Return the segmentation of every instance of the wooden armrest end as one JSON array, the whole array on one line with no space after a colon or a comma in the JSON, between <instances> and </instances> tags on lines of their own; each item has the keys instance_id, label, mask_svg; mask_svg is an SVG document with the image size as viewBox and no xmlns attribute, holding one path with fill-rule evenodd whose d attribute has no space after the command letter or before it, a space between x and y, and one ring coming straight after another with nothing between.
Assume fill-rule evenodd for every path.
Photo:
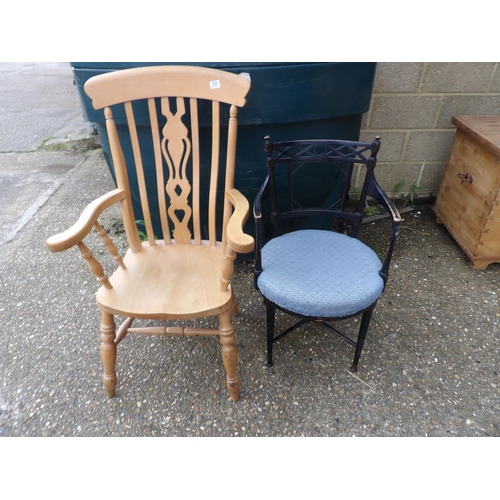
<instances>
[{"instance_id":1,"label":"wooden armrest end","mask_svg":"<svg viewBox=\"0 0 500 500\"><path fill-rule=\"evenodd\" d=\"M248 200L236 189L232 188L226 192L226 196L235 209L228 223L227 230L227 240L229 245L235 252L242 253L248 253L253 251L254 247L254 238L251 236L243 232L243 227L249 215L250 207Z\"/></svg>"},{"instance_id":2,"label":"wooden armrest end","mask_svg":"<svg viewBox=\"0 0 500 500\"><path fill-rule=\"evenodd\" d=\"M47 239L46 244L50 251L55 252L63 251L68 249L80 242L88 235L95 223L99 215L110 206L126 197L126 192L122 189L115 189L90 203L83 211L77 222L67 230L61 233L54 235Z\"/></svg>"}]
</instances>

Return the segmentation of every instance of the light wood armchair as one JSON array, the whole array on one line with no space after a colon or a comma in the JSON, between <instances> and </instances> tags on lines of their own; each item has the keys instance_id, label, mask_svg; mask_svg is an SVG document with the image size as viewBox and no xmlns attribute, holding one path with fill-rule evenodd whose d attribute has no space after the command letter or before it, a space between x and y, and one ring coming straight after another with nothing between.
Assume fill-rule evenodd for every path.
<instances>
[{"instance_id":1,"label":"light wood armchair","mask_svg":"<svg viewBox=\"0 0 500 500\"><path fill-rule=\"evenodd\" d=\"M219 335L222 346L222 356L227 375L227 385L232 400L238 400L240 383L237 374L237 360L231 316L238 313L230 282L236 253L250 253L255 243L252 237L243 233L243 227L249 212L249 204L245 197L234 188L234 177L237 131L237 108L245 104L250 85L248 78L219 70L186 66L161 66L123 70L97 76L88 80L84 88L96 109L104 109L105 118L117 188L88 205L77 222L70 229L46 240L50 251L58 252L77 246L88 267L102 285L97 294L97 303L102 312L101 335L101 356L104 369L104 386L109 397L114 396L117 379L115 368L118 343L129 333L178 336ZM119 201L129 248L123 260L107 233L98 222L99 215L110 206ZM219 329L168 327L132 328L135 318L155 320L180 320L219 315ZM83 241L92 229L96 229L108 251L119 266L109 278L104 273L103 268ZM129 182L129 173L136 175L147 240L142 242L138 232ZM113 114L124 111L128 124L133 161L124 154ZM200 138L198 110L202 102L211 101L201 109L211 111L210 142L207 146ZM139 137L135 111L138 105L149 111L150 137L146 142ZM154 198L159 208L163 238L155 237L150 201ZM220 144L227 126L227 148L225 168L220 168ZM225 175L223 203L217 201L217 186L220 177ZM146 165L144 147L152 149L153 165ZM125 318L116 333L114 314ZM155 189L150 190L151 172L156 176ZM206 177L204 170L210 169L209 182L199 181ZM220 118L228 111L227 123ZM205 198L201 195L204 190L209 191ZM216 220L221 211L222 220Z\"/></svg>"}]
</instances>

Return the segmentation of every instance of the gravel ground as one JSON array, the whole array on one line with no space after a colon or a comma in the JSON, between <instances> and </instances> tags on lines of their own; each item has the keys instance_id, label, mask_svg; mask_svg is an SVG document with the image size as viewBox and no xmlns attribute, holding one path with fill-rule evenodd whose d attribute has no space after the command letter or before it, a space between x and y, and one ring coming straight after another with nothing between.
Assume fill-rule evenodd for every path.
<instances>
[{"instance_id":1,"label":"gravel ground","mask_svg":"<svg viewBox=\"0 0 500 500\"><path fill-rule=\"evenodd\" d=\"M0 316L3 326L0 332L0 436L460 436L500 436L499 296L500 264L492 264L484 271L471 270L465 255L426 205L418 205L404 216L387 288L376 309L356 377L348 371L354 349L314 324L298 330L275 345L275 367L265 368L265 310L253 283L251 257L237 264L233 282L241 313L235 320L242 397L235 404L228 399L218 338L155 338L129 335L118 347L118 383L116 396L108 400L102 387L99 330L100 315L94 297L99 285L74 250L52 255L43 244L47 237L72 225L86 204L113 187L101 150L60 152L62 162L74 157L76 167L68 172L60 188L4 248L0 257L1 293ZM383 248L389 232L387 219L363 226L363 238ZM101 219L120 249L124 244L117 211L112 207ZM346 332L355 334L358 322L351 319L342 325ZM88 242L98 256L105 254L92 236ZM113 271L112 259L102 259L108 273ZM278 315L283 327L290 318ZM215 324L211 319L197 324Z\"/></svg>"}]
</instances>

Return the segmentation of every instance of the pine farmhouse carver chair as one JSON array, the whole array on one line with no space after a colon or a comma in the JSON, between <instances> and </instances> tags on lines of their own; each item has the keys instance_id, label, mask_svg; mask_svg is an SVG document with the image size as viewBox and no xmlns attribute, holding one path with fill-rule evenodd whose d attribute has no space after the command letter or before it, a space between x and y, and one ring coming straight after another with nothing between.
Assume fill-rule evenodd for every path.
<instances>
[{"instance_id":1,"label":"pine farmhouse carver chair","mask_svg":"<svg viewBox=\"0 0 500 500\"><path fill-rule=\"evenodd\" d=\"M256 227L255 250L256 257L254 279L256 288L262 293L267 311L267 366L273 365L273 343L311 320L325 327L356 348L351 370L356 372L373 311L387 281L390 262L401 218L394 204L378 185L374 173L380 142L378 137L371 143L330 140L309 140L272 143L267 136L264 144L267 158L268 175L254 201L254 214ZM368 196L374 199L389 213L392 220L392 230L387 250L382 261L372 249L357 239ZM326 207L324 200L305 206L301 193L304 189L304 175L317 175L319 169L326 166L336 173L339 187L337 199L329 199ZM348 197L354 164L359 164L366 176L355 208L349 208ZM333 327L328 322L349 318L360 314L362 318L356 342ZM278 335L274 333L276 308L299 318L299 322ZM267 230L263 220L263 203L267 198L270 221ZM311 220L323 220L320 230L303 226Z\"/></svg>"},{"instance_id":2,"label":"pine farmhouse carver chair","mask_svg":"<svg viewBox=\"0 0 500 500\"><path fill-rule=\"evenodd\" d=\"M91 271L102 285L97 294L98 305L102 312L101 335L101 356L104 369L103 381L108 397L114 396L117 379L115 371L117 344L129 333L178 336L219 335L222 346L222 356L227 375L227 385L232 400L238 400L240 383L237 374L237 360L231 316L238 313L230 282L236 252L247 253L253 250L254 238L243 233L243 225L249 213L249 202L233 187L237 133L237 107L244 106L250 87L249 78L214 69L184 66L127 69L93 77L83 87L97 109L104 109L117 188L90 203L76 223L70 229L47 240L50 251L62 251L76 245ZM129 248L123 259L98 221L98 215L116 202L120 203ZM177 327L132 328L133 319L160 320L183 320L217 315L219 319L219 330ZM107 249L119 266L109 279L104 273L103 268L83 242L94 226ZM137 177L147 239L141 242L134 214L129 177L132 170ZM128 165L113 115L124 111L127 119L134 165ZM148 110L151 129L148 141L140 141L134 110L141 105ZM199 133L201 118L198 108L209 110L211 143L205 149ZM150 201L155 198L159 207L163 239L157 239L153 229ZM227 129L226 166L219 171L220 147ZM216 202L218 177L225 175L223 202ZM146 165L144 148L153 149L153 160ZM125 318L115 335L114 314ZM155 188L148 191L147 176L156 176ZM205 170L210 170L210 182L200 182ZM203 223L203 212L208 212L208 230ZM221 223L215 219L223 211ZM205 199L202 195L204 188L209 193ZM220 118L227 112L227 123Z\"/></svg>"}]
</instances>

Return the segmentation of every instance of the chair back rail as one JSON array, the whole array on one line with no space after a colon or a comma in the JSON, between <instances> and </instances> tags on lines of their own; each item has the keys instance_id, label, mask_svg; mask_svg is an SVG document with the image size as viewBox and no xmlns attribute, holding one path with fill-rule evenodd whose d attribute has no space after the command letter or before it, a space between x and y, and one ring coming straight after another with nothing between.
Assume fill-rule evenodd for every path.
<instances>
[{"instance_id":1,"label":"chair back rail","mask_svg":"<svg viewBox=\"0 0 500 500\"><path fill-rule=\"evenodd\" d=\"M272 209L271 217L275 235L281 234L281 227L280 222L289 219L304 217L325 216L334 219L352 222L351 235L355 237L362 221L363 213L369 188L373 178L373 172L376 162L376 156L380 146L378 138L371 143L367 143L351 141L331 140L287 141L274 143L266 136L265 147L267 158L269 191ZM304 207L295 196L295 189L302 193L303 187L300 182L301 168L321 168L326 164L330 165L329 169L336 172L337 183L340 187L337 198L330 200L327 206L315 206ZM353 211L346 210L346 203L349 198L349 194L354 165L366 165L366 174L357 205ZM286 169L285 181L287 186L287 196L280 200L277 195L279 182L276 177L281 169Z\"/></svg>"},{"instance_id":2,"label":"chair back rail","mask_svg":"<svg viewBox=\"0 0 500 500\"><path fill-rule=\"evenodd\" d=\"M244 106L246 102L246 96L250 88L250 83L246 78L220 70L200 67L182 66L157 66L159 67L136 68L117 71L93 77L85 84L84 89L91 99L95 110L125 102L164 96L175 96L187 98L196 98L222 102L240 107Z\"/></svg>"}]
</instances>

